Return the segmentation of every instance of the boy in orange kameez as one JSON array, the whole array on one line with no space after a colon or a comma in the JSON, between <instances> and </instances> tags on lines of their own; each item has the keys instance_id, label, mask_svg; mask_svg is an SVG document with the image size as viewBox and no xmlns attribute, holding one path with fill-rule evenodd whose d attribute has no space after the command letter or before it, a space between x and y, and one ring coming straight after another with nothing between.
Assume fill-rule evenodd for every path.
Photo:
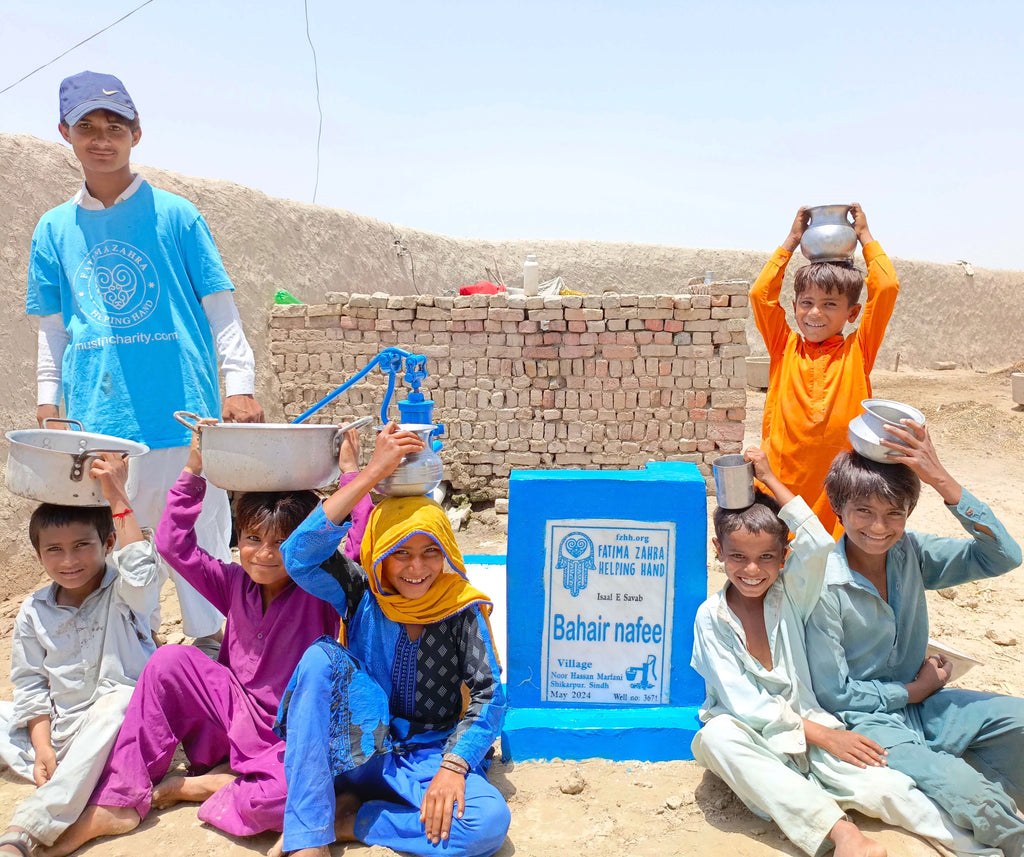
<instances>
[{"instance_id":1,"label":"boy in orange kameez","mask_svg":"<svg viewBox=\"0 0 1024 857\"><path fill-rule=\"evenodd\" d=\"M817 262L796 271L794 311L799 333L790 329L779 299L786 267L808 226L808 209L800 207L788 236L762 270L749 293L756 324L770 356L770 378L762 425L762 444L774 474L807 502L816 516L836 538L843 531L824 493L824 480L835 454L849 448L847 429L849 421L862 412L860 400L871 397L870 374L900 287L895 270L879 244L872 237L862 208L852 204L853 225L867 265L867 299L858 329L848 337L843 335L845 324L854 322L861 313L860 295L864 280L851 262Z\"/></svg>"}]
</instances>

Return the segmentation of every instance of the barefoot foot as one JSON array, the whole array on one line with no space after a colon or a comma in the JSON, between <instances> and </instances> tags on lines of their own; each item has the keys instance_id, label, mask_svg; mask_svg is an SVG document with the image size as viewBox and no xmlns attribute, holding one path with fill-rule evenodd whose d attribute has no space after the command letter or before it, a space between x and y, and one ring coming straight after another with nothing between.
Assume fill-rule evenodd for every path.
<instances>
[{"instance_id":1,"label":"barefoot foot","mask_svg":"<svg viewBox=\"0 0 1024 857\"><path fill-rule=\"evenodd\" d=\"M223 764L212 769L205 774L191 777L177 775L166 777L152 789L152 807L162 810L179 802L202 802L219 790L236 779L237 775L231 772L228 764Z\"/></svg>"},{"instance_id":2,"label":"barefoot foot","mask_svg":"<svg viewBox=\"0 0 1024 857\"><path fill-rule=\"evenodd\" d=\"M342 793L336 797L336 814L335 829L336 841L343 842L355 841L354 826L356 815L361 805L359 798L351 793ZM329 857L329 847L324 846L292 852L292 857ZM284 853L282 835L267 853L267 857L283 857Z\"/></svg>"},{"instance_id":3,"label":"barefoot foot","mask_svg":"<svg viewBox=\"0 0 1024 857\"><path fill-rule=\"evenodd\" d=\"M362 803L356 795L349 792L338 794L336 801L335 831L336 841L341 842L351 842L356 841L354 830L356 815Z\"/></svg>"},{"instance_id":4,"label":"barefoot foot","mask_svg":"<svg viewBox=\"0 0 1024 857\"><path fill-rule=\"evenodd\" d=\"M845 819L841 819L833 826L828 836L835 845L834 857L887 857L886 848L881 844L863 835L854 823Z\"/></svg>"},{"instance_id":5,"label":"barefoot foot","mask_svg":"<svg viewBox=\"0 0 1024 857\"><path fill-rule=\"evenodd\" d=\"M63 857L73 852L90 840L103 836L117 835L129 832L138 826L141 820L137 810L125 807L91 805L87 807L77 821L67 828L52 846L37 848L35 853L40 857Z\"/></svg>"}]
</instances>

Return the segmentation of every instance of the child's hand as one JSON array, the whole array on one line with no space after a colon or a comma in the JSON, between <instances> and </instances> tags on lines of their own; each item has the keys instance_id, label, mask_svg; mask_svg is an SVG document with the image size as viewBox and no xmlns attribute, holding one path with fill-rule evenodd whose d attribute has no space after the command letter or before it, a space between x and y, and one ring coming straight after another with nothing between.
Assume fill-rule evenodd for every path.
<instances>
[{"instance_id":1,"label":"child's hand","mask_svg":"<svg viewBox=\"0 0 1024 857\"><path fill-rule=\"evenodd\" d=\"M421 806L420 822L424 824L426 838L435 845L448 838L454 810L457 818L462 819L465 807L465 790L466 784L464 775L441 767L431 781L425 794Z\"/></svg>"},{"instance_id":2,"label":"child's hand","mask_svg":"<svg viewBox=\"0 0 1024 857\"><path fill-rule=\"evenodd\" d=\"M908 697L908 703L919 703L943 687L950 680L952 672L952 663L948 658L941 654L936 653L926 658L913 681L907 685Z\"/></svg>"},{"instance_id":3,"label":"child's hand","mask_svg":"<svg viewBox=\"0 0 1024 857\"><path fill-rule=\"evenodd\" d=\"M218 420L211 418L202 418L197 421L196 426L192 433L189 455L185 466L184 471L196 476L201 476L203 468L202 454L201 433L199 426L217 424Z\"/></svg>"},{"instance_id":4,"label":"child's hand","mask_svg":"<svg viewBox=\"0 0 1024 857\"><path fill-rule=\"evenodd\" d=\"M376 482L391 475L405 456L423 450L426 446L416 433L399 429L398 425L390 421L378 434L373 455L366 469L374 471Z\"/></svg>"},{"instance_id":5,"label":"child's hand","mask_svg":"<svg viewBox=\"0 0 1024 857\"><path fill-rule=\"evenodd\" d=\"M855 732L830 728L827 735L822 738L819 746L837 758L861 768L887 766L886 756L887 752L883 747L867 737Z\"/></svg>"},{"instance_id":6,"label":"child's hand","mask_svg":"<svg viewBox=\"0 0 1024 857\"><path fill-rule=\"evenodd\" d=\"M55 752L52 746L53 745L36 750L35 759L33 766L33 779L38 788L49 781L55 773L57 766L57 761Z\"/></svg>"},{"instance_id":7,"label":"child's hand","mask_svg":"<svg viewBox=\"0 0 1024 857\"><path fill-rule=\"evenodd\" d=\"M359 434L358 429L351 429L345 432L339 448L338 463L339 472L343 474L359 471Z\"/></svg>"},{"instance_id":8,"label":"child's hand","mask_svg":"<svg viewBox=\"0 0 1024 857\"><path fill-rule=\"evenodd\" d=\"M771 479L774 475L769 463L767 454L757 446L750 446L743 451L743 458L753 464L755 476L763 482Z\"/></svg>"},{"instance_id":9,"label":"child's hand","mask_svg":"<svg viewBox=\"0 0 1024 857\"><path fill-rule=\"evenodd\" d=\"M767 455L760 447L752 446L744 450L743 457L753 464L755 475L774 496L782 507L795 498L793 492L776 477L770 466Z\"/></svg>"},{"instance_id":10,"label":"child's hand","mask_svg":"<svg viewBox=\"0 0 1024 857\"><path fill-rule=\"evenodd\" d=\"M792 253L799 247L803 235L809 224L809 218L808 207L803 206L798 209L789 234L781 246L785 249Z\"/></svg>"},{"instance_id":11,"label":"child's hand","mask_svg":"<svg viewBox=\"0 0 1024 857\"><path fill-rule=\"evenodd\" d=\"M962 489L940 462L929 432L926 426L905 418L901 422L903 429L885 425L885 431L902 443L884 437L879 439L880 444L903 454L894 460L908 467L925 483L933 487L948 505L956 505L960 501Z\"/></svg>"},{"instance_id":12,"label":"child's hand","mask_svg":"<svg viewBox=\"0 0 1024 857\"><path fill-rule=\"evenodd\" d=\"M850 213L853 217L853 226L856 236L862 247L874 240L869 230L866 217L859 203L852 203L850 207Z\"/></svg>"},{"instance_id":13,"label":"child's hand","mask_svg":"<svg viewBox=\"0 0 1024 857\"><path fill-rule=\"evenodd\" d=\"M103 496L109 504L113 512L118 512L129 507L126 486L128 475L128 455L119 453L104 452L94 459L90 469L90 477L99 480Z\"/></svg>"}]
</instances>

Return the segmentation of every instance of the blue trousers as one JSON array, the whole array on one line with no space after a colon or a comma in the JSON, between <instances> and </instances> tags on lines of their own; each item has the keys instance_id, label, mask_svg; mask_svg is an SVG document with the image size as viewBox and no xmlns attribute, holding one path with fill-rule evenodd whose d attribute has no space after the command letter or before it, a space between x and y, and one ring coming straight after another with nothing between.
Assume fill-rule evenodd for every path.
<instances>
[{"instance_id":1,"label":"blue trousers","mask_svg":"<svg viewBox=\"0 0 1024 857\"><path fill-rule=\"evenodd\" d=\"M941 689L920 703L907 708L908 724L906 741L892 744L891 733L885 742L889 766L910 776L922 791L948 812L956 824L973 831L975 836L982 844L1002 849L1007 857L1024 857L1024 821L1017 814L1015 801L1024 801L1024 699L957 689ZM872 738L871 729L866 726L857 730Z\"/></svg>"},{"instance_id":2,"label":"blue trousers","mask_svg":"<svg viewBox=\"0 0 1024 857\"><path fill-rule=\"evenodd\" d=\"M418 747L408 752L383 753L336 777L333 771L330 747L330 707L324 704L331 696L331 661L325 652L314 645L302 657L292 681L294 687L289 704L285 764L288 789L285 812L283 849L287 852L334 843L336 793L353 792L364 801L354 822L357 839L368 845L380 845L402 852L433 857L488 857L502 846L511 820L506 801L478 768L467 776L463 819L453 818L448 839L435 845L429 842L419 818L421 802L431 780L439 769L443 748L440 744Z\"/></svg>"}]
</instances>

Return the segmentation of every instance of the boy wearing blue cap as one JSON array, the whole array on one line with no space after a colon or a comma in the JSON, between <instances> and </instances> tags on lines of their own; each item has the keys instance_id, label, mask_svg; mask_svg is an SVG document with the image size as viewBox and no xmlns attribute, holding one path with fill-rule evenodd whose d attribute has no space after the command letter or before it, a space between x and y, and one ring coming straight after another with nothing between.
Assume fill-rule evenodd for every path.
<instances>
[{"instance_id":1,"label":"boy wearing blue cap","mask_svg":"<svg viewBox=\"0 0 1024 857\"><path fill-rule=\"evenodd\" d=\"M129 438L149 445L151 452L141 459L140 490L132 505L140 525L156 527L169 489L187 459L190 434L172 418L174 410L185 410L234 422L261 422L264 412L254 397L254 360L232 297L233 288L204 219L189 201L151 186L131 170L130 154L142 135L137 109L122 82L115 76L88 71L67 78L60 84L60 133L82 165L85 182L74 198L44 214L33 235L26 302L27 314L39 317L37 420L56 418L62 393L68 417L81 422L86 430ZM230 511L226 493L219 490L207 498L197 531L201 545L218 559L229 560ZM224 619L185 583L176 579L185 633L215 645ZM226 396L222 409L218 385L218 361L223 372Z\"/></svg>"}]
</instances>

